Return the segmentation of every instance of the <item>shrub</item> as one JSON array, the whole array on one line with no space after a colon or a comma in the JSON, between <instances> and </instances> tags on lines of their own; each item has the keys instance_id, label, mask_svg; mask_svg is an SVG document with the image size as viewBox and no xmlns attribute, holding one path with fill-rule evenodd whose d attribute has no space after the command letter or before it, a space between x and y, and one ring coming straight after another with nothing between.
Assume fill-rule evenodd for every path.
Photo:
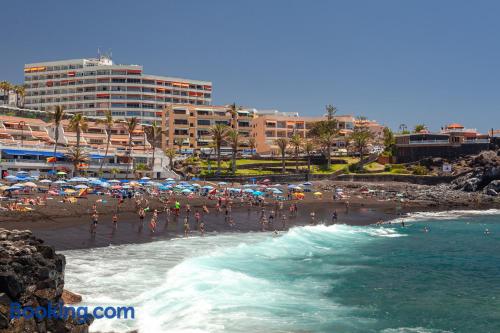
<instances>
[{"instance_id":1,"label":"shrub","mask_svg":"<svg viewBox=\"0 0 500 333\"><path fill-rule=\"evenodd\" d=\"M408 170L404 169L394 169L390 172L396 174L410 174L410 172Z\"/></svg>"},{"instance_id":2,"label":"shrub","mask_svg":"<svg viewBox=\"0 0 500 333\"><path fill-rule=\"evenodd\" d=\"M416 175L427 175L428 173L428 169L424 166L418 165L413 167L413 174Z\"/></svg>"},{"instance_id":3,"label":"shrub","mask_svg":"<svg viewBox=\"0 0 500 333\"><path fill-rule=\"evenodd\" d=\"M386 164L384 168L384 171L387 172L391 172L392 170L392 165L390 164Z\"/></svg>"}]
</instances>

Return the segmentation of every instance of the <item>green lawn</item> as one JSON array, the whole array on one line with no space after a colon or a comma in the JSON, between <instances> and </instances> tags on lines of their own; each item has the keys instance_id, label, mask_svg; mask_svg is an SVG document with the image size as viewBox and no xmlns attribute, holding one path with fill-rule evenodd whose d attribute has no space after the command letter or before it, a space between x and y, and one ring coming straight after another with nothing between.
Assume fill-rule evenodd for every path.
<instances>
[{"instance_id":1,"label":"green lawn","mask_svg":"<svg viewBox=\"0 0 500 333\"><path fill-rule=\"evenodd\" d=\"M373 163L366 164L364 167L365 170L371 172L383 172L385 167L385 166L376 162L371 162Z\"/></svg>"}]
</instances>

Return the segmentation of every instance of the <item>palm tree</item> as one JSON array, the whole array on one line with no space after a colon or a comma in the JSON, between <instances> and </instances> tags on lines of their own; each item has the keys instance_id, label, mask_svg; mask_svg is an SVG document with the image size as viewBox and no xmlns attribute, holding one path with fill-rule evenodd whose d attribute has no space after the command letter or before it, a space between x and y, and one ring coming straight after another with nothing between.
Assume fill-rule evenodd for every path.
<instances>
[{"instance_id":1,"label":"palm tree","mask_svg":"<svg viewBox=\"0 0 500 333\"><path fill-rule=\"evenodd\" d=\"M305 152L307 156L307 161L308 173L310 173L311 165L311 153L313 152L314 148L314 144L311 140L307 140L304 145L303 147Z\"/></svg>"},{"instance_id":2,"label":"palm tree","mask_svg":"<svg viewBox=\"0 0 500 333\"><path fill-rule=\"evenodd\" d=\"M226 139L229 128L227 125L221 124L215 124L210 130L214 144L216 149L217 159L217 173L220 174L221 166L221 148L222 144Z\"/></svg>"},{"instance_id":3,"label":"palm tree","mask_svg":"<svg viewBox=\"0 0 500 333\"><path fill-rule=\"evenodd\" d=\"M0 81L0 89L3 90L4 100L4 101L7 106L8 102L8 99L9 93L12 89L12 85L10 82L6 81L2 81L1 83Z\"/></svg>"},{"instance_id":4,"label":"palm tree","mask_svg":"<svg viewBox=\"0 0 500 333\"><path fill-rule=\"evenodd\" d=\"M69 159L73 162L73 170L74 176L78 176L79 174L79 169L81 168L81 164L87 162L89 158L88 157L88 156L81 148L78 147L70 149L69 154L67 155Z\"/></svg>"},{"instance_id":5,"label":"palm tree","mask_svg":"<svg viewBox=\"0 0 500 333\"><path fill-rule=\"evenodd\" d=\"M156 121L153 121L151 128L151 139L153 148L152 157L151 170L155 169L154 168L155 160L155 151L157 140L161 134L162 132L161 128L157 123Z\"/></svg>"},{"instance_id":6,"label":"palm tree","mask_svg":"<svg viewBox=\"0 0 500 333\"><path fill-rule=\"evenodd\" d=\"M324 148L326 154L327 162L327 168L330 169L331 167L331 149L335 141L335 137L337 136L338 132L338 126L337 121L333 118L337 110L333 105L326 105L327 117L327 121L320 121L315 123L309 132L309 136L314 137L319 141Z\"/></svg>"},{"instance_id":7,"label":"palm tree","mask_svg":"<svg viewBox=\"0 0 500 333\"><path fill-rule=\"evenodd\" d=\"M299 134L295 133L296 134L293 134L290 140L290 144L294 149L295 167L297 174L299 169L298 164L298 157L300 148L302 145L302 139Z\"/></svg>"},{"instance_id":8,"label":"palm tree","mask_svg":"<svg viewBox=\"0 0 500 333\"><path fill-rule=\"evenodd\" d=\"M229 112L231 115L231 122L230 127L234 129L237 129L238 127L238 110L242 109L235 104L237 103L232 103L234 104L229 105Z\"/></svg>"},{"instance_id":9,"label":"palm tree","mask_svg":"<svg viewBox=\"0 0 500 333\"><path fill-rule=\"evenodd\" d=\"M64 107L60 105L57 105L51 115L52 119L52 123L54 124L55 128L55 132L54 134L55 140L53 160L53 171L55 171L56 160L56 156L59 138L59 131L61 122L63 119L65 112Z\"/></svg>"},{"instance_id":10,"label":"palm tree","mask_svg":"<svg viewBox=\"0 0 500 333\"><path fill-rule=\"evenodd\" d=\"M82 131L85 131L88 127L87 121L86 120L84 116L80 113L78 113L73 116L70 121L69 126L70 129L76 132L76 146L78 149L80 148L81 136Z\"/></svg>"},{"instance_id":11,"label":"palm tree","mask_svg":"<svg viewBox=\"0 0 500 333\"><path fill-rule=\"evenodd\" d=\"M105 151L105 155L103 159L101 161L99 169L99 173L103 172L102 171L103 165L107 157L112 135L112 128L113 126L117 121L113 118L112 113L109 109L105 114L105 118L103 119L99 119L97 122L101 123L105 125L105 127L107 138Z\"/></svg>"},{"instance_id":12,"label":"palm tree","mask_svg":"<svg viewBox=\"0 0 500 333\"><path fill-rule=\"evenodd\" d=\"M236 172L236 157L237 153L240 143L240 136L238 131L234 129L230 129L227 133L227 140L230 145L232 149L232 173L235 174Z\"/></svg>"},{"instance_id":13,"label":"palm tree","mask_svg":"<svg viewBox=\"0 0 500 333\"><path fill-rule=\"evenodd\" d=\"M138 125L139 123L138 119L137 117L133 117L126 120L125 119L125 124L127 131L129 140L128 145L128 155L126 171L126 179L128 179L129 172L130 166L130 162L132 158L132 149L133 137L133 133Z\"/></svg>"},{"instance_id":14,"label":"palm tree","mask_svg":"<svg viewBox=\"0 0 500 333\"><path fill-rule=\"evenodd\" d=\"M173 169L173 163L174 159L177 154L177 150L176 152L175 148L170 148L165 151L166 156L169 158L169 166L172 171Z\"/></svg>"},{"instance_id":15,"label":"palm tree","mask_svg":"<svg viewBox=\"0 0 500 333\"><path fill-rule=\"evenodd\" d=\"M427 129L426 125L424 124L417 124L414 129L414 133L418 133L422 131Z\"/></svg>"},{"instance_id":16,"label":"palm tree","mask_svg":"<svg viewBox=\"0 0 500 333\"><path fill-rule=\"evenodd\" d=\"M15 92L16 96L16 107L19 107L19 101L20 99L24 102L20 105L24 106L25 86L23 85L14 85L13 88Z\"/></svg>"},{"instance_id":17,"label":"palm tree","mask_svg":"<svg viewBox=\"0 0 500 333\"><path fill-rule=\"evenodd\" d=\"M282 174L286 173L285 172L285 158L286 150L288 146L289 142L288 138L284 137L283 138L279 138L275 140L275 144L277 145L281 155L282 159Z\"/></svg>"},{"instance_id":18,"label":"palm tree","mask_svg":"<svg viewBox=\"0 0 500 333\"><path fill-rule=\"evenodd\" d=\"M252 152L251 155L254 156L254 151L256 147L256 141L255 137L249 137L248 141L248 145Z\"/></svg>"}]
</instances>

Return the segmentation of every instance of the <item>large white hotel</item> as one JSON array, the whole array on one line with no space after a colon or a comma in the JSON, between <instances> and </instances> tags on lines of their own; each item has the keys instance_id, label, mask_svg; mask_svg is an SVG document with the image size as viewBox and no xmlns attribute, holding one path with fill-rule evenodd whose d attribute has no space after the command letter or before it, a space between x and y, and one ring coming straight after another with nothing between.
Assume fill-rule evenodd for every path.
<instances>
[{"instance_id":1,"label":"large white hotel","mask_svg":"<svg viewBox=\"0 0 500 333\"><path fill-rule=\"evenodd\" d=\"M212 97L212 82L144 74L142 66L114 64L110 57L101 56L94 59L78 59L25 64L24 71L26 88L25 103L26 108L41 110L50 110L56 105L63 105L68 112L74 113L81 112L88 116L102 117L107 110L111 110L113 115L117 117L139 117L143 123L150 123L154 120L161 120L161 110L169 104L211 105Z\"/></svg>"}]
</instances>

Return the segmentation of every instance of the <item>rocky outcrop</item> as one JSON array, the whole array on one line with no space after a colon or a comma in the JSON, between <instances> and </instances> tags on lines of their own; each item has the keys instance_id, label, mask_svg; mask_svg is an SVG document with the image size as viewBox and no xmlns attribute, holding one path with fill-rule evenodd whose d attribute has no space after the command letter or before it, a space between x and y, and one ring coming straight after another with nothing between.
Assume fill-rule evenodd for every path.
<instances>
[{"instance_id":1,"label":"rocky outcrop","mask_svg":"<svg viewBox=\"0 0 500 333\"><path fill-rule=\"evenodd\" d=\"M469 171L456 179L452 182L452 186L454 189L461 190L468 192L473 192L482 191L486 194L496 196L500 188L498 181L500 178L500 159L499 152L491 151L485 151L478 155L470 158L468 162Z\"/></svg>"},{"instance_id":2,"label":"rocky outcrop","mask_svg":"<svg viewBox=\"0 0 500 333\"><path fill-rule=\"evenodd\" d=\"M42 307L46 308L51 305L56 305L62 302L64 283L65 256L56 253L53 247L44 244L42 240L35 238L30 231L24 231L0 229L0 332L21 332L25 333L36 332L55 332L60 333L73 332L82 333L87 332L93 318L89 317L84 321L71 318L64 319L55 317L49 318L43 318L43 316L34 316L30 318L11 318L11 308L16 303L20 304L20 309L24 309Z\"/></svg>"}]
</instances>

